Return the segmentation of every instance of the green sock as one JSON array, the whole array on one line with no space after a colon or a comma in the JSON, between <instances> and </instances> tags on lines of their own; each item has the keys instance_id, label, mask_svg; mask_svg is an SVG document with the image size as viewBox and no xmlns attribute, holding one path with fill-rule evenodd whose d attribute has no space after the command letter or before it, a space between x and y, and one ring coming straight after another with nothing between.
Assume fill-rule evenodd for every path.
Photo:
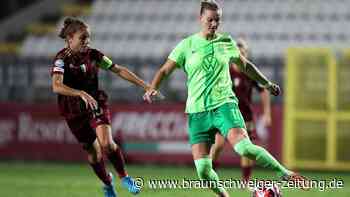
<instances>
[{"instance_id":1,"label":"green sock","mask_svg":"<svg viewBox=\"0 0 350 197\"><path fill-rule=\"evenodd\" d=\"M267 151L263 148L259 146L255 145L247 138L246 138L237 143L234 147L234 149L239 155L247 157L252 160L255 160L257 164L266 168L269 168L275 171L276 171L278 176L281 177L285 175L289 175L291 172L284 167Z\"/></svg>"},{"instance_id":2,"label":"green sock","mask_svg":"<svg viewBox=\"0 0 350 197\"><path fill-rule=\"evenodd\" d=\"M209 158L200 158L202 159L194 160L197 172L198 175L201 180L216 181L216 182L219 181L219 178L215 171L212 168L212 160ZM222 187L217 187L217 185L216 183L216 187L211 187L210 189L214 191L216 194L220 194L226 192L224 188Z\"/></svg>"}]
</instances>

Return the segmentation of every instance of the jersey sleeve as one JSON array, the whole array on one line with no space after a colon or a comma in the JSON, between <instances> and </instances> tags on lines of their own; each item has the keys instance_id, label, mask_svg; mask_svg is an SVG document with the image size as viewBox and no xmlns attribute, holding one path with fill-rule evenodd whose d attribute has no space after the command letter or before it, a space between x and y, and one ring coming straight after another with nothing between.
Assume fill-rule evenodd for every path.
<instances>
[{"instance_id":1,"label":"jersey sleeve","mask_svg":"<svg viewBox=\"0 0 350 197\"><path fill-rule=\"evenodd\" d=\"M95 49L93 49L93 57L96 61L97 65L101 68L106 70L110 68L113 64L112 60L106 56L101 52Z\"/></svg>"},{"instance_id":2,"label":"jersey sleeve","mask_svg":"<svg viewBox=\"0 0 350 197\"><path fill-rule=\"evenodd\" d=\"M231 38L233 37L229 36L230 40L230 46L228 48L229 53L231 54L231 58L236 62L237 60L240 56L240 52L235 40Z\"/></svg>"},{"instance_id":3,"label":"jersey sleeve","mask_svg":"<svg viewBox=\"0 0 350 197\"><path fill-rule=\"evenodd\" d=\"M172 60L176 62L176 66L179 68L183 68L185 64L185 60L186 56L185 57L186 52L187 44L186 40L182 40L172 51L168 57L168 59Z\"/></svg>"},{"instance_id":4,"label":"jersey sleeve","mask_svg":"<svg viewBox=\"0 0 350 197\"><path fill-rule=\"evenodd\" d=\"M63 56L59 55L55 55L57 56L55 57L52 65L50 70L51 76L54 74L64 74L65 68L64 70L65 66L65 65Z\"/></svg>"}]
</instances>

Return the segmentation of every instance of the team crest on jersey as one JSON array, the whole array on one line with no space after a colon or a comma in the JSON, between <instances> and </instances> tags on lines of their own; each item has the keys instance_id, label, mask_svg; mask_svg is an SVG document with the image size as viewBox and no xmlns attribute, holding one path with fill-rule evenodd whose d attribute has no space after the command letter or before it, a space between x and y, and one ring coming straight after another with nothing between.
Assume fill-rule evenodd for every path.
<instances>
[{"instance_id":1,"label":"team crest on jersey","mask_svg":"<svg viewBox=\"0 0 350 197\"><path fill-rule=\"evenodd\" d=\"M80 67L82 71L82 72L86 73L86 66L87 65L84 64L80 65Z\"/></svg>"}]
</instances>

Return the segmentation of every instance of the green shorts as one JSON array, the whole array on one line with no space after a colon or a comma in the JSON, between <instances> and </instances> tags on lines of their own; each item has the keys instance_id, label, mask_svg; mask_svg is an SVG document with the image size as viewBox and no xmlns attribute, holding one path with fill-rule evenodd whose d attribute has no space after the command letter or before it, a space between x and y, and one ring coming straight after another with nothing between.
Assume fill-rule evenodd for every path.
<instances>
[{"instance_id":1,"label":"green shorts","mask_svg":"<svg viewBox=\"0 0 350 197\"><path fill-rule=\"evenodd\" d=\"M215 109L208 111L196 113L192 113L188 114L189 136L189 140L191 145L200 143L204 143L215 144L215 133L220 132L226 139L229 129L234 128L245 128L244 120L240 111L236 103L230 102L232 103L226 103L222 105Z\"/></svg>"}]
</instances>

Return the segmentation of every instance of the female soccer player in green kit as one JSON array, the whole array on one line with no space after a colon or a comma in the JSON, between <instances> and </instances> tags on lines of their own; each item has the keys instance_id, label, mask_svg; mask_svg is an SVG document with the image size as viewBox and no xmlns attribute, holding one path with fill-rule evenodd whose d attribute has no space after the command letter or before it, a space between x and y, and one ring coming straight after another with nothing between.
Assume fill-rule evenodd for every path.
<instances>
[{"instance_id":1,"label":"female soccer player in green kit","mask_svg":"<svg viewBox=\"0 0 350 197\"><path fill-rule=\"evenodd\" d=\"M279 176L289 180L303 181L304 178L289 170L284 167L268 152L263 148L253 144L248 137L244 121L238 106L238 101L232 89L232 83L229 70L231 64L235 63L239 68L243 72L253 80L259 83L269 90L272 95L280 95L280 90L279 86L269 81L253 64L240 54L235 42L227 33L217 33L221 18L221 10L215 1L201 1L200 18L201 31L192 35L184 39L173 49L164 65L158 70L153 79L150 90L145 93L144 98L147 102L152 102L152 98L159 96L159 92L153 91L158 89L163 79L170 75L175 68L180 68L186 73L187 77L188 96L186 104L186 113L188 114L189 136L194 161L199 178L208 181L219 181L218 176L212 167L212 161L209 155L211 146L215 140L215 135L217 130L228 140L234 150L240 155L255 161L262 166L274 170ZM218 186L210 188L219 196L226 197L229 195L223 187Z\"/></svg>"}]
</instances>

